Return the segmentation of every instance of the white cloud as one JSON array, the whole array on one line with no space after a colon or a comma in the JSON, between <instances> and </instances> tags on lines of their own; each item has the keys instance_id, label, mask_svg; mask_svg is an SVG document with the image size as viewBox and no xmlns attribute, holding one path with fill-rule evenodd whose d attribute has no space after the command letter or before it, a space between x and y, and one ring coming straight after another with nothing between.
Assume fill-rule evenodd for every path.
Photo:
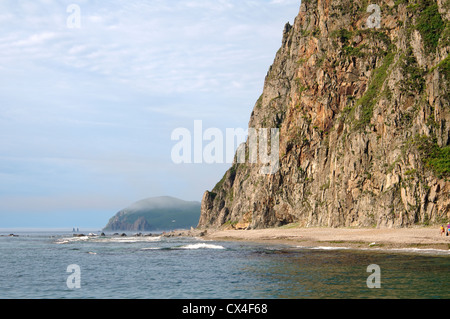
<instances>
[{"instance_id":1,"label":"white cloud","mask_svg":"<svg viewBox=\"0 0 450 319\"><path fill-rule=\"evenodd\" d=\"M36 32L36 28L23 25L13 43L1 41L2 57L21 59L26 59L29 63L41 64L41 58L53 63L55 69L61 66L108 76L122 82L126 80L135 87L160 92L174 93L187 90L216 91L221 90L237 76L250 59L258 58L267 42L263 39L268 36L281 39L280 21L259 20L257 14L246 17L238 15L246 10L255 10L253 2L196 0L194 1L176 1L169 4L168 1L129 2L114 1L107 6L86 2L81 5L83 26L81 30L73 30L53 24L57 22L62 23L67 15L62 6L52 6L49 14L52 18L47 21L48 16L39 16L38 4L25 5L28 19L36 20L36 26L42 26L40 32L29 35L27 31ZM233 70L229 77L220 82L215 80L215 69ZM25 51L21 51L18 47L25 46L30 47ZM269 56L274 53L265 53L266 62ZM50 8L51 1L43 1ZM60 18L56 17L59 10ZM147 73L150 68L153 72Z\"/></svg>"},{"instance_id":2,"label":"white cloud","mask_svg":"<svg viewBox=\"0 0 450 319\"><path fill-rule=\"evenodd\" d=\"M74 2L49 0L29 1L3 0L0 4L0 61L2 61L0 79L0 174L8 174L8 181L0 179L0 188L11 198L24 193L49 192L42 197L62 189L60 173L64 172L65 182L74 185L70 192L83 192L83 183L96 186L105 195L117 196L119 188L127 189L132 184L132 191L140 197L173 190L172 195L198 199L216 178L223 174L223 167L197 167L189 169L172 166L170 161L171 131L181 125L189 128L193 119L206 119L213 125L245 127L255 101L261 92L265 75L280 45L284 23L296 15L300 4L298 0L265 0L259 1L213 0L114 0L108 1L76 0L81 9L82 29L68 29L66 6ZM47 172L45 189L39 190L42 169ZM176 185L189 185L195 178L195 185L183 189ZM61 197L61 202L70 203L69 197ZM115 171L117 179L113 186L111 179ZM29 202L45 204L36 198ZM28 178L19 172L29 172ZM22 159L14 161L7 158Z\"/></svg>"}]
</instances>

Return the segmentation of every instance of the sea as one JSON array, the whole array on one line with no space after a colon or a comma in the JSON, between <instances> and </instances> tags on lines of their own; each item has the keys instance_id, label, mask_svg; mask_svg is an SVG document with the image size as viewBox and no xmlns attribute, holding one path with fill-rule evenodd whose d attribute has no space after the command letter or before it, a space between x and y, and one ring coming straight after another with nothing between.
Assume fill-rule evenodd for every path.
<instances>
[{"instance_id":1,"label":"sea","mask_svg":"<svg viewBox=\"0 0 450 319\"><path fill-rule=\"evenodd\" d=\"M323 247L299 247L295 245L280 245L257 243L223 241L208 241L201 238L165 237L157 234L152 236L136 236L130 233L125 237L108 235L100 237L99 231L76 238L71 230L16 230L13 237L6 229L0 233L0 299L233 299L448 299L450 295L450 252L443 250L427 250L413 249L405 250L359 249Z\"/></svg>"}]
</instances>

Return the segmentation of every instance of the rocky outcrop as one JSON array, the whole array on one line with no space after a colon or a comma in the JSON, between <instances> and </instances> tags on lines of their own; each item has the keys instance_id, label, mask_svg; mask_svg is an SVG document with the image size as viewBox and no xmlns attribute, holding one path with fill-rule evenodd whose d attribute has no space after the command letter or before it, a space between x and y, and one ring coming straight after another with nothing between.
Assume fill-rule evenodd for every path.
<instances>
[{"instance_id":1,"label":"rocky outcrop","mask_svg":"<svg viewBox=\"0 0 450 319\"><path fill-rule=\"evenodd\" d=\"M107 231L136 231L140 232L153 231L166 231L176 229L189 229L193 226L197 225L200 214L200 202L185 201L175 198L166 196L162 197L150 198L139 201L122 210L110 219L104 230Z\"/></svg>"},{"instance_id":2,"label":"rocky outcrop","mask_svg":"<svg viewBox=\"0 0 450 319\"><path fill-rule=\"evenodd\" d=\"M148 221L143 216L139 217L133 222L128 221L126 217L127 211L121 211L115 216L109 222L105 230L114 231L148 231L152 230L152 227Z\"/></svg>"},{"instance_id":3,"label":"rocky outcrop","mask_svg":"<svg viewBox=\"0 0 450 319\"><path fill-rule=\"evenodd\" d=\"M202 202L199 228L216 228L238 224L248 224L250 228L263 228L298 222L299 226L324 226L405 227L417 224L440 223L450 218L450 193L449 170L450 149L449 64L450 38L448 1L377 1L382 23L378 26L373 24L376 8L368 12L369 2L341 0L304 0L293 25L287 24L283 32L282 44L266 77L263 93L254 107L249 124L250 128L278 128L280 133L280 168L275 174L263 175L259 172L263 164L235 163L213 190L205 193Z\"/></svg>"}]
</instances>

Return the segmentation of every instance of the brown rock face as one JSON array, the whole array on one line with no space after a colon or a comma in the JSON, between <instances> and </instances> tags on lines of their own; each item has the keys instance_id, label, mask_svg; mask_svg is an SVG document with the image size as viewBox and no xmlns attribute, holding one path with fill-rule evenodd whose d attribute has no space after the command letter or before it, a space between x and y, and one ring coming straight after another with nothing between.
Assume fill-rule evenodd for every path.
<instances>
[{"instance_id":1,"label":"brown rock face","mask_svg":"<svg viewBox=\"0 0 450 319\"><path fill-rule=\"evenodd\" d=\"M448 2L427 0L413 1L376 1L380 10L381 24L373 27L372 20L377 10L367 12L368 1L326 0L303 0L293 26L287 24L284 30L282 44L266 77L263 93L256 104L249 123L250 128L279 128L279 146L280 169L273 175L260 175L261 164L235 163L211 192L206 192L203 198L199 228L218 228L227 224L250 224L250 228L266 228L295 222L303 226L337 226L407 227L416 224L441 223L450 219L450 187L449 174L450 148L449 66L450 36Z\"/></svg>"}]
</instances>

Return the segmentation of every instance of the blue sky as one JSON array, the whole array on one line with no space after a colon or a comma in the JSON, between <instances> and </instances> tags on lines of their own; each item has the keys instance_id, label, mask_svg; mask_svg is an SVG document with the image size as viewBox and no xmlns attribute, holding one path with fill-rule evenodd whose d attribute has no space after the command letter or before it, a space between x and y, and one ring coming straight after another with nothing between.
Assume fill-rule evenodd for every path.
<instances>
[{"instance_id":1,"label":"blue sky","mask_svg":"<svg viewBox=\"0 0 450 319\"><path fill-rule=\"evenodd\" d=\"M73 0L67 1L45 0L1 0L0 9L0 228L23 227L101 227L119 210L138 200L149 197L167 195L187 200L201 200L204 191L213 189L230 164L174 164L171 159L171 150L175 143L171 139L172 130L181 127L193 129L194 120L202 120L204 128L247 128L252 108L262 91L264 78L280 46L284 24L293 21L300 7L300 0L187 0L183 1L141 0ZM73 3L80 8L81 28L69 28L67 22L71 13L66 10Z\"/></svg>"}]
</instances>

